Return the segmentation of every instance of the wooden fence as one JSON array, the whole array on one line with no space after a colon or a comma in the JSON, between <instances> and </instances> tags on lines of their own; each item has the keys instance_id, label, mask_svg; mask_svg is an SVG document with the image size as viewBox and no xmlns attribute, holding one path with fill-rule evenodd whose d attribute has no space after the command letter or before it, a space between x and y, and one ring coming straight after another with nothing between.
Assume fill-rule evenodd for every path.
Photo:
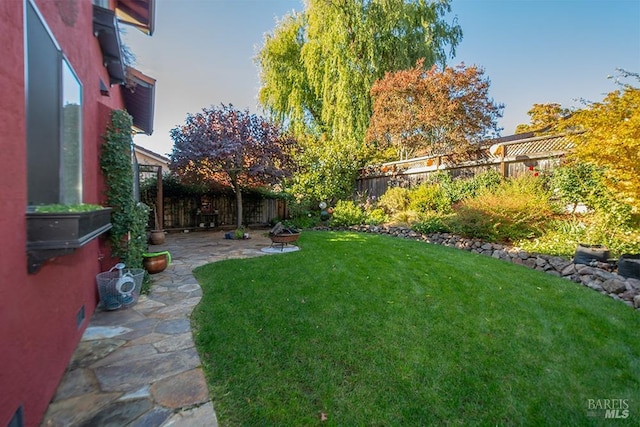
<instances>
[{"instance_id":1,"label":"wooden fence","mask_svg":"<svg viewBox=\"0 0 640 427\"><path fill-rule=\"evenodd\" d=\"M165 230L178 230L202 228L225 227L231 228L235 226L237 210L235 194L223 194L219 195L198 195L163 197L163 226ZM254 226L268 225L274 218L285 218L287 209L285 200L268 198L255 195L243 195L243 224ZM146 200L145 203L155 204L155 200ZM155 224L155 219L150 217L150 224Z\"/></svg>"},{"instance_id":2,"label":"wooden fence","mask_svg":"<svg viewBox=\"0 0 640 427\"><path fill-rule=\"evenodd\" d=\"M475 154L473 160L455 164L447 164L442 155L425 156L396 162L391 162L365 168L361 171L356 183L356 189L359 194L377 198L386 192L388 188L399 186L404 187L411 187L416 186L428 179L429 175L439 172L449 172L453 178L470 177L490 169L497 170L504 177L517 177L525 173L549 170L557 166L561 157L565 155L573 146L572 142L564 135L555 135L513 140L496 140L491 144L483 144Z\"/></svg>"}]
</instances>

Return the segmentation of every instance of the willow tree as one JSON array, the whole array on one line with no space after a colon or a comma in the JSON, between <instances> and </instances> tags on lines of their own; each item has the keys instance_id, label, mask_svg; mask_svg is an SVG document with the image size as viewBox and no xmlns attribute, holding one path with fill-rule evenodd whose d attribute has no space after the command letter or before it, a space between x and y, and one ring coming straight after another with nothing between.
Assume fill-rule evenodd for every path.
<instances>
[{"instance_id":1,"label":"willow tree","mask_svg":"<svg viewBox=\"0 0 640 427\"><path fill-rule=\"evenodd\" d=\"M364 139L372 109L370 91L374 82L384 76L386 72L411 68L419 58L424 58L427 68L436 63L444 65L447 58L447 46L452 57L463 33L455 20L451 23L445 22L445 15L450 12L450 1L398 0L308 0L304 11L291 13L282 19L271 34L267 35L257 59L261 68L261 86L259 98L265 110L275 119L289 127L300 137L305 136L307 148L303 153L321 153L323 143L339 148L311 161L300 161L325 168L325 172L313 175L319 177L339 171L347 175L337 181L349 180L366 157ZM305 183L306 187L324 185L307 175Z\"/></svg>"}]
</instances>

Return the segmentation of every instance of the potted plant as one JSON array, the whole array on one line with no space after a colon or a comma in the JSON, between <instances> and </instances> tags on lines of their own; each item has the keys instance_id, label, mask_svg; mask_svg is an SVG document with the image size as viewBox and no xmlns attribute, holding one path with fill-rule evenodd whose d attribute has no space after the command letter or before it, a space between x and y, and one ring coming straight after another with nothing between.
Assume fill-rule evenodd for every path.
<instances>
[{"instance_id":1,"label":"potted plant","mask_svg":"<svg viewBox=\"0 0 640 427\"><path fill-rule=\"evenodd\" d=\"M236 229L234 233L235 235L235 239L239 240L248 239L249 237L248 233L247 233L243 230L245 229L241 227L237 229Z\"/></svg>"},{"instance_id":2,"label":"potted plant","mask_svg":"<svg viewBox=\"0 0 640 427\"><path fill-rule=\"evenodd\" d=\"M142 255L143 259L143 266L149 274L155 274L164 271L171 262L171 255L169 251L160 251L162 252L145 253Z\"/></svg>"},{"instance_id":3,"label":"potted plant","mask_svg":"<svg viewBox=\"0 0 640 427\"><path fill-rule=\"evenodd\" d=\"M155 221L154 223L155 229L150 230L150 243L154 245L159 245L164 243L165 239L165 235L164 230L158 228L159 222L159 218L157 210L155 206L153 206L154 217Z\"/></svg>"},{"instance_id":4,"label":"potted plant","mask_svg":"<svg viewBox=\"0 0 640 427\"><path fill-rule=\"evenodd\" d=\"M244 240L249 239L249 234L245 232L244 227L240 227L232 231L228 232L225 233L225 239L227 239Z\"/></svg>"}]
</instances>

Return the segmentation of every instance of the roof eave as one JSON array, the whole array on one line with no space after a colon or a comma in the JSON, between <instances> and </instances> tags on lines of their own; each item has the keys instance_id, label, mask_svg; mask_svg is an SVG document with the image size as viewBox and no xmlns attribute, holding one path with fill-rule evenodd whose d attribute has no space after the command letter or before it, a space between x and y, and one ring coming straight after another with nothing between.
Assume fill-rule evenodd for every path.
<instances>
[{"instance_id":1,"label":"roof eave","mask_svg":"<svg viewBox=\"0 0 640 427\"><path fill-rule=\"evenodd\" d=\"M116 13L118 18L122 23L133 26L149 36L152 36L155 29L155 0L118 0L116 4Z\"/></svg>"},{"instance_id":2,"label":"roof eave","mask_svg":"<svg viewBox=\"0 0 640 427\"><path fill-rule=\"evenodd\" d=\"M134 68L128 66L127 71L128 81L122 92L126 109L132 117L134 129L139 133L148 135L152 135L153 131L154 117L155 93L155 86L156 80L148 76Z\"/></svg>"},{"instance_id":3,"label":"roof eave","mask_svg":"<svg viewBox=\"0 0 640 427\"><path fill-rule=\"evenodd\" d=\"M121 84L125 82L125 74L124 63L122 55L122 44L120 39L118 26L115 14L112 10L93 5L93 31L99 42L103 56L103 63L108 72L110 79L110 84Z\"/></svg>"}]
</instances>

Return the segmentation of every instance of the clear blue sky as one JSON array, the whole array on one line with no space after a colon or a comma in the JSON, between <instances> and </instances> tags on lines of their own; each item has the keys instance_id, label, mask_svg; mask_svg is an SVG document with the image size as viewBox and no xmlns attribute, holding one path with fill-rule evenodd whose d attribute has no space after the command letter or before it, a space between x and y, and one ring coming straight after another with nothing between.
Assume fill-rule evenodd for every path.
<instances>
[{"instance_id":1,"label":"clear blue sky","mask_svg":"<svg viewBox=\"0 0 640 427\"><path fill-rule=\"evenodd\" d=\"M579 99L598 101L617 87L607 76L614 74L617 67L640 73L640 0L453 0L449 20L456 16L463 31L463 38L453 59L447 65L465 64L482 66L491 82L490 95L496 102L505 104L504 114L498 125L504 128L502 135L512 134L518 124L530 122L526 112L536 103L560 103L563 107L580 106ZM156 31L151 38L130 27L123 39L137 57L136 68L157 79L154 132L152 136L135 136L136 143L161 154L171 153L173 143L168 132L174 127L183 123L188 113L195 113L208 106L231 103L238 108L258 112L259 71L253 59L263 42L264 34L273 31L277 20L292 10L302 10L304 4L299 0L156 0Z\"/></svg>"}]
</instances>

